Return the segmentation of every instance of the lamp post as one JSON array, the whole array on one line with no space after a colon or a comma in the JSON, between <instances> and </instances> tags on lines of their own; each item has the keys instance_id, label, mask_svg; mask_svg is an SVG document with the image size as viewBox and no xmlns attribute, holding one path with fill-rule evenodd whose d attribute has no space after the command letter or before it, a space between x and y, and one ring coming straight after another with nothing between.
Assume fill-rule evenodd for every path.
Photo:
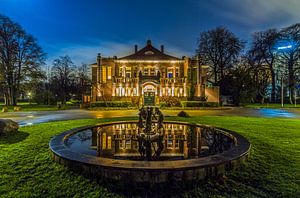
<instances>
[{"instance_id":1,"label":"lamp post","mask_svg":"<svg viewBox=\"0 0 300 198\"><path fill-rule=\"evenodd\" d=\"M283 82L283 73L281 76L281 107L285 106L284 105L284 98L283 100L284 95Z\"/></svg>"},{"instance_id":2,"label":"lamp post","mask_svg":"<svg viewBox=\"0 0 300 198\"><path fill-rule=\"evenodd\" d=\"M297 106L297 89L294 89L294 101L295 99L294 104L296 108Z\"/></svg>"},{"instance_id":3,"label":"lamp post","mask_svg":"<svg viewBox=\"0 0 300 198\"><path fill-rule=\"evenodd\" d=\"M285 106L284 105L284 97L283 99L284 95L283 82L283 78L284 72L281 72L281 107ZM286 46L281 46L277 47L277 50L283 51L284 50L288 50L294 47L291 45L284 45Z\"/></svg>"},{"instance_id":4,"label":"lamp post","mask_svg":"<svg viewBox=\"0 0 300 198\"><path fill-rule=\"evenodd\" d=\"M28 92L29 104L30 106L31 104L31 92Z\"/></svg>"}]
</instances>

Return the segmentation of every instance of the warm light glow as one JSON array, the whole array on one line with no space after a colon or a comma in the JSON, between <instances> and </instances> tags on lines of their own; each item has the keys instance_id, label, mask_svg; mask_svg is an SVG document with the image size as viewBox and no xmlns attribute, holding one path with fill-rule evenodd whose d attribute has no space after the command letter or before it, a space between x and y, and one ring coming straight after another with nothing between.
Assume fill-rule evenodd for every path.
<instances>
[{"instance_id":1,"label":"warm light glow","mask_svg":"<svg viewBox=\"0 0 300 198\"><path fill-rule=\"evenodd\" d=\"M106 149L106 133L103 133L102 136L102 149Z\"/></svg>"},{"instance_id":2,"label":"warm light glow","mask_svg":"<svg viewBox=\"0 0 300 198\"><path fill-rule=\"evenodd\" d=\"M107 79L110 80L111 80L111 79L112 73L111 75L112 71L111 73L112 70L111 67L107 67Z\"/></svg>"},{"instance_id":3,"label":"warm light glow","mask_svg":"<svg viewBox=\"0 0 300 198\"><path fill-rule=\"evenodd\" d=\"M171 60L173 61L167 60L115 60L116 63L182 63L185 61L183 60Z\"/></svg>"},{"instance_id":4,"label":"warm light glow","mask_svg":"<svg viewBox=\"0 0 300 198\"><path fill-rule=\"evenodd\" d=\"M105 83L106 83L107 78L106 74L107 75L106 71L107 73L106 68L106 66L102 66L102 82Z\"/></svg>"}]
</instances>

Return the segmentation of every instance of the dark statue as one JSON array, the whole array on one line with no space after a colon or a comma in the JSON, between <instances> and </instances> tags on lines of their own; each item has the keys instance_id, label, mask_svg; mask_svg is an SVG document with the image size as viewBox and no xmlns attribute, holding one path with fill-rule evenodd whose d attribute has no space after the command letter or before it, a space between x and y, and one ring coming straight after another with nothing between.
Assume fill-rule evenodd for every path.
<instances>
[{"instance_id":1,"label":"dark statue","mask_svg":"<svg viewBox=\"0 0 300 198\"><path fill-rule=\"evenodd\" d=\"M138 125L137 125L139 129L138 141L139 145L139 152L142 158L146 158L148 160L154 160L159 158L164 148L163 139L164 141L164 130L163 123L164 117L161 111L156 107L154 113L153 111L153 107L142 107L139 111L139 118ZM152 155L152 147L155 152ZM156 122L151 121L156 119ZM156 148L155 146L154 142L155 144L156 142ZM154 124L157 122L157 125Z\"/></svg>"}]
</instances>

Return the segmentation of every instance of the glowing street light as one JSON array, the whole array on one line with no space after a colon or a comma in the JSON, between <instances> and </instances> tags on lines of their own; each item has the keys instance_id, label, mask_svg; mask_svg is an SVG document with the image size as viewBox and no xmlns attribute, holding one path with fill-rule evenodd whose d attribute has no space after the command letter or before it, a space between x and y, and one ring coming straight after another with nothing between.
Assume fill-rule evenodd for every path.
<instances>
[{"instance_id":1,"label":"glowing street light","mask_svg":"<svg viewBox=\"0 0 300 198\"><path fill-rule=\"evenodd\" d=\"M292 45L286 45L288 46L282 46L276 48L279 50L288 49L292 48Z\"/></svg>"},{"instance_id":2,"label":"glowing street light","mask_svg":"<svg viewBox=\"0 0 300 198\"><path fill-rule=\"evenodd\" d=\"M284 97L283 82L283 74L281 77L281 107L285 106L284 105ZM287 46L283 46L277 47L277 50L283 50L290 49L294 46L290 45L285 45Z\"/></svg>"}]
</instances>

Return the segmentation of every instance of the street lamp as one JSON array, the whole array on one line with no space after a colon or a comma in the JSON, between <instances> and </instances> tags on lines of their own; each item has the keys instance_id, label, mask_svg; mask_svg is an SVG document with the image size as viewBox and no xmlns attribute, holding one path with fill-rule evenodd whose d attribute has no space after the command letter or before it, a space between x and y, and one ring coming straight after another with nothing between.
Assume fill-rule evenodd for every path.
<instances>
[{"instance_id":1,"label":"street lamp","mask_svg":"<svg viewBox=\"0 0 300 198\"><path fill-rule=\"evenodd\" d=\"M285 106L284 105L284 101L283 96L284 98L283 82L283 72L281 72L281 107ZM280 51L284 50L288 50L293 48L293 45L289 44L287 45L277 47L277 50L282 50Z\"/></svg>"},{"instance_id":2,"label":"street lamp","mask_svg":"<svg viewBox=\"0 0 300 198\"><path fill-rule=\"evenodd\" d=\"M31 94L33 93L29 92L28 91L29 104L31 104L31 99L30 101L31 98Z\"/></svg>"}]
</instances>

